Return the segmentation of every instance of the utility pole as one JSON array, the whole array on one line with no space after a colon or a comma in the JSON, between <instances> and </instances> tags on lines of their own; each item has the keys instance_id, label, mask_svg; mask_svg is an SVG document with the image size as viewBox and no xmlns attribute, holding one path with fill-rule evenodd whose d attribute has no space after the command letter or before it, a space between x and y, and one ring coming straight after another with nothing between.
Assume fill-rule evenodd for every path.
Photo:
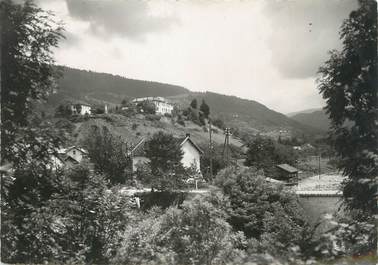
<instances>
[{"instance_id":1,"label":"utility pole","mask_svg":"<svg viewBox=\"0 0 378 265\"><path fill-rule=\"evenodd\" d=\"M318 161L318 165L319 179L320 181L321 167L321 155L319 151Z\"/></svg>"},{"instance_id":2,"label":"utility pole","mask_svg":"<svg viewBox=\"0 0 378 265\"><path fill-rule=\"evenodd\" d=\"M230 129L231 128L225 128L225 139L223 151L223 159L225 162L227 167L228 165L229 167L230 157L229 142L229 138L231 134Z\"/></svg>"},{"instance_id":3,"label":"utility pole","mask_svg":"<svg viewBox=\"0 0 378 265\"><path fill-rule=\"evenodd\" d=\"M209 125L209 156L210 164L209 162L210 172L210 179L213 179L213 152L212 135L212 129L211 120L210 117L208 121Z\"/></svg>"}]
</instances>

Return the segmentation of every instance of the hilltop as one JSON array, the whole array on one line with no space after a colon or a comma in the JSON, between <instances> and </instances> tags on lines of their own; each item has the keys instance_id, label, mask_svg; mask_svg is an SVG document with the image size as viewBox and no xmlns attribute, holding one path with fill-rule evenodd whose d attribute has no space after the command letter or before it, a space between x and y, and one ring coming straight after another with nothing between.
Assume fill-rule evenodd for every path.
<instances>
[{"instance_id":1,"label":"hilltop","mask_svg":"<svg viewBox=\"0 0 378 265\"><path fill-rule=\"evenodd\" d=\"M52 113L58 105L64 101L81 101L92 104L107 104L110 106L114 106L118 104L124 99L129 99L137 97L152 96L160 96L168 98L169 100L183 108L187 107L192 99L197 98L200 102L203 98L210 106L212 118L221 118L227 126L235 128L239 131L250 134L264 134L276 137L282 133L302 135L307 134L312 135L321 133L321 131L300 123L255 101L240 98L233 96L228 96L210 92L193 92L183 87L179 86L148 81L136 80L114 75L70 68L66 67L60 67L62 71L62 77L58 80L56 93L50 96L44 109Z\"/></svg>"}]
</instances>

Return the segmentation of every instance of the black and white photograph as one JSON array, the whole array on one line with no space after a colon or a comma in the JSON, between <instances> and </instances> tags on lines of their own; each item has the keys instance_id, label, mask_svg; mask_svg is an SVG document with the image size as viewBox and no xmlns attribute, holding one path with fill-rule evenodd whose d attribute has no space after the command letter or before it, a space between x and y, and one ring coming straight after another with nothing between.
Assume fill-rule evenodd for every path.
<instances>
[{"instance_id":1,"label":"black and white photograph","mask_svg":"<svg viewBox=\"0 0 378 265\"><path fill-rule=\"evenodd\" d=\"M1 197L0 264L24 264L229 265L374 265L378 263L378 133L377 2L373 0L0 0L0 147L0 191Z\"/></svg>"}]
</instances>

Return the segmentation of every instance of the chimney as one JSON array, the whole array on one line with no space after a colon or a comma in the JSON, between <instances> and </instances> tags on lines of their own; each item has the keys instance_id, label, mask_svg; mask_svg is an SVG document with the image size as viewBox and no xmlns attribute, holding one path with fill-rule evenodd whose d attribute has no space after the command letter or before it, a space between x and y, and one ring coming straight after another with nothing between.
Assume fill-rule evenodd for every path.
<instances>
[{"instance_id":1,"label":"chimney","mask_svg":"<svg viewBox=\"0 0 378 265\"><path fill-rule=\"evenodd\" d=\"M186 133L186 137L189 138L190 138L190 133Z\"/></svg>"}]
</instances>

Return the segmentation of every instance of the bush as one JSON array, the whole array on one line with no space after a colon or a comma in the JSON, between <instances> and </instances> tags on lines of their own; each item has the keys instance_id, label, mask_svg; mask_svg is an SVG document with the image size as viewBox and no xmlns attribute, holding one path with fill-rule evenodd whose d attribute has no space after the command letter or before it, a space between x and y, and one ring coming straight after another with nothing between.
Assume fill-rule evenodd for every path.
<instances>
[{"instance_id":1,"label":"bush","mask_svg":"<svg viewBox=\"0 0 378 265\"><path fill-rule=\"evenodd\" d=\"M119 250L116 257L113 262L117 263L132 264L209 264L224 264L234 259L239 256L241 252L237 248L242 246L244 242L244 236L240 233L234 233L231 227L225 220L227 215L221 206L227 204L227 200L219 193L213 194L202 196L198 196L190 201L185 201L182 205L180 209L173 207L169 208L163 215L147 214L140 223L129 227L124 235L122 246Z\"/></svg>"},{"instance_id":2,"label":"bush","mask_svg":"<svg viewBox=\"0 0 378 265\"><path fill-rule=\"evenodd\" d=\"M229 211L230 215L229 222L237 231L243 231L248 238L254 239L258 244L255 246L254 251L260 251L282 256L289 255L291 249L298 248L302 240L302 235L308 226L303 215L302 210L297 198L293 193L284 190L282 186L270 184L262 177L260 172L250 168L240 168L231 167L223 170L217 175L215 183L223 190L224 194L230 198L230 207Z\"/></svg>"},{"instance_id":3,"label":"bush","mask_svg":"<svg viewBox=\"0 0 378 265\"><path fill-rule=\"evenodd\" d=\"M31 196L35 190L29 195L26 191L20 199L9 200L6 206L2 208L2 261L13 263L41 263L45 262L62 263L106 263L114 250L120 245L117 236L118 232L123 230L129 219L130 209L129 198L120 194L117 186L110 190L107 187L108 182L103 176L91 174L88 166L82 165L71 169L65 173L61 172L51 173L46 176L46 180L51 186L47 189L50 193L45 193L44 197L39 195L39 201L33 200ZM35 177L32 172L26 171L28 181ZM10 189L17 188L20 184L14 183ZM47 185L40 181L39 186ZM36 172L39 176L43 172Z\"/></svg>"}]
</instances>

